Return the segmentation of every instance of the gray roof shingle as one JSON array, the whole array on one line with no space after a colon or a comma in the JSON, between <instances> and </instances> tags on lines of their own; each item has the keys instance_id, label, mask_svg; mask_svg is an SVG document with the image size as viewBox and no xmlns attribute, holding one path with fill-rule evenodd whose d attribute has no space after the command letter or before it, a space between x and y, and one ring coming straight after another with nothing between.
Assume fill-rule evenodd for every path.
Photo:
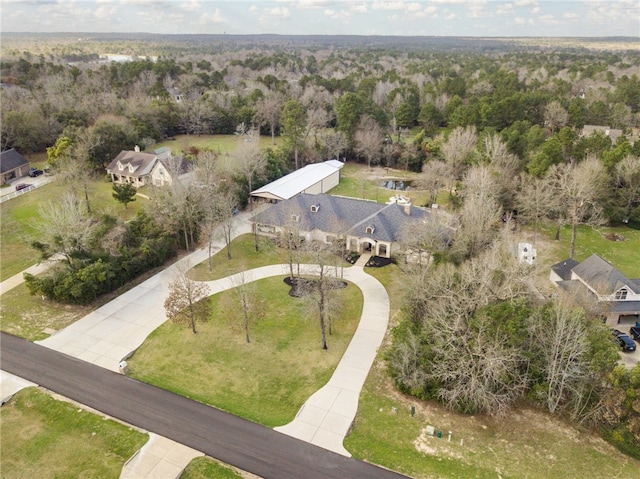
<instances>
[{"instance_id":1,"label":"gray roof shingle","mask_svg":"<svg viewBox=\"0 0 640 479\"><path fill-rule=\"evenodd\" d=\"M29 161L13 148L12 149L4 151L0 153L0 172L5 173L28 164L29 164Z\"/></svg>"},{"instance_id":2,"label":"gray roof shingle","mask_svg":"<svg viewBox=\"0 0 640 479\"><path fill-rule=\"evenodd\" d=\"M612 265L598 255L594 254L573 268L573 272L596 291L600 295L610 295L617 291L622 287L625 286L635 293L640 293L640 289L636 283L625 276Z\"/></svg>"},{"instance_id":3,"label":"gray roof shingle","mask_svg":"<svg viewBox=\"0 0 640 479\"><path fill-rule=\"evenodd\" d=\"M318 230L335 234L347 234L360 237L365 236L378 241L397 241L399 233L405 225L411 222L429 219L430 215L428 211L413 206L409 207L410 215L406 214L404 206L393 204L385 205L370 201L320 194L302 194L286 200L279 202L263 212L253 216L252 221L259 223L283 226L291 222L291 215L299 215L299 226L302 231L309 231ZM366 233L368 227L374 228L372 233ZM317 210L312 212L312 206Z\"/></svg>"},{"instance_id":4,"label":"gray roof shingle","mask_svg":"<svg viewBox=\"0 0 640 479\"><path fill-rule=\"evenodd\" d=\"M572 269L579 264L576 260L571 258L555 264L550 268L563 280L570 280L571 278Z\"/></svg>"}]
</instances>

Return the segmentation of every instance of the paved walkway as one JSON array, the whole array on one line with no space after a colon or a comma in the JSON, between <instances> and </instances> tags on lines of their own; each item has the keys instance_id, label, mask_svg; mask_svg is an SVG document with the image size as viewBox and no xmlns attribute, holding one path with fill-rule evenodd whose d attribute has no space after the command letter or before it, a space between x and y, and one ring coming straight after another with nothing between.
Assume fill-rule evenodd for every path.
<instances>
[{"instance_id":1,"label":"paved walkway","mask_svg":"<svg viewBox=\"0 0 640 479\"><path fill-rule=\"evenodd\" d=\"M24 272L29 273L33 275L36 275L41 273L48 269L56 260L48 260L38 264L34 265L19 273L1 282L0 283L0 295L3 294L21 284L24 282Z\"/></svg>"},{"instance_id":2,"label":"paved walkway","mask_svg":"<svg viewBox=\"0 0 640 479\"><path fill-rule=\"evenodd\" d=\"M187 465L193 458L204 456L201 452L178 443L167 438L153 433L149 433L149 439L145 445L131 458L126 462L120 475L120 479L158 478L169 479L178 479L184 470L186 462Z\"/></svg>"}]
</instances>

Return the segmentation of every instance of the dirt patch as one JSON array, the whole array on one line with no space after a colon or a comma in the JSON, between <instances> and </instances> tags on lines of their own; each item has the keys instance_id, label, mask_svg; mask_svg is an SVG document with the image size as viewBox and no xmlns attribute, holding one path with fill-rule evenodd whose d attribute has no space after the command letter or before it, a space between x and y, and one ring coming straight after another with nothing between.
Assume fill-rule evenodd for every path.
<instances>
[{"instance_id":1,"label":"dirt patch","mask_svg":"<svg viewBox=\"0 0 640 479\"><path fill-rule=\"evenodd\" d=\"M365 266L368 267L383 267L396 262L394 260L390 258L386 258L377 256L374 256L370 258Z\"/></svg>"},{"instance_id":2,"label":"dirt patch","mask_svg":"<svg viewBox=\"0 0 640 479\"><path fill-rule=\"evenodd\" d=\"M319 280L314 278L287 277L283 280L290 288L289 295L293 297L303 297L318 290L319 286ZM345 281L333 279L327 283L330 289L341 289L346 288L347 284Z\"/></svg>"},{"instance_id":3,"label":"dirt patch","mask_svg":"<svg viewBox=\"0 0 640 479\"><path fill-rule=\"evenodd\" d=\"M448 434L446 431L442 431L442 437L433 436L427 432L427 428L423 428L419 437L414 442L415 449L424 454L439 456L445 456L459 460L462 460L464 457L462 453L462 446L448 440Z\"/></svg>"},{"instance_id":4,"label":"dirt patch","mask_svg":"<svg viewBox=\"0 0 640 479\"><path fill-rule=\"evenodd\" d=\"M615 233L609 233L604 235L604 237L608 240L617 242L621 242L625 241L625 237L621 234Z\"/></svg>"}]
</instances>

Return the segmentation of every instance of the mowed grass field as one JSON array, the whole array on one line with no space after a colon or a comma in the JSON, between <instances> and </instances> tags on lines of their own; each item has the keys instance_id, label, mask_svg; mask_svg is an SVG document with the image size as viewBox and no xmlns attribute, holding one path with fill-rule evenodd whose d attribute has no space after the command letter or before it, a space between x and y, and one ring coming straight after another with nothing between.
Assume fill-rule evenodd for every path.
<instances>
[{"instance_id":1,"label":"mowed grass field","mask_svg":"<svg viewBox=\"0 0 640 479\"><path fill-rule=\"evenodd\" d=\"M238 146L239 137L235 135L178 135L173 139L168 139L157 143L150 149L154 150L163 147L169 147L174 155L187 152L191 147L195 147L201 150L210 150L219 154L228 154L234 152ZM271 137L262 135L260 138L260 148L265 149L273 146ZM280 136L275 136L275 148L279 145L281 141Z\"/></svg>"},{"instance_id":2,"label":"mowed grass field","mask_svg":"<svg viewBox=\"0 0 640 479\"><path fill-rule=\"evenodd\" d=\"M4 280L35 264L39 261L38 252L29 245L35 240L42 240L41 227L44 220L41 214L41 206L50 202L55 203L61 196L70 191L70 187L55 180L52 182L18 197L4 202L0 205L1 227L0 256L2 260L0 266L0 280ZM126 209L112 197L112 184L104 180L94 180L89 183L88 190L92 211L94 215L107 213L125 220L132 219L148 201L138 196L134 202L130 203ZM78 185L78 197L80 206L85 207L82 185Z\"/></svg>"},{"instance_id":3,"label":"mowed grass field","mask_svg":"<svg viewBox=\"0 0 640 479\"><path fill-rule=\"evenodd\" d=\"M611 227L594 227L583 225L578 226L575 255L574 259L581 261L596 253L612 264L630 279L640 278L640 223L631 225L622 225ZM539 235L544 240L543 244L549 247L549 257L554 263L567 259L570 253L571 229L568 225L561 229L560 241L554 241L556 229L553 225L541 228ZM622 236L624 241L611 241L608 236L613 234Z\"/></svg>"},{"instance_id":4,"label":"mowed grass field","mask_svg":"<svg viewBox=\"0 0 640 479\"><path fill-rule=\"evenodd\" d=\"M286 424L292 420L304 401L328 381L351 339L359 321L362 310L362 292L352 283L336 292L342 298L343 309L333 322L333 334L327 336L328 350L322 350L320 327L317 319L307 317L303 300L289 296L289 287L283 281L283 276L256 281L256 290L264 309L264 317L252 326L250 332L251 343L246 344L243 330L235 314L240 314L238 303L231 290L210 297L211 315L207 323L198 323L198 333L194 334L187 327L168 322L153 332L129 360L131 375L135 378L211 405L269 427Z\"/></svg>"},{"instance_id":5,"label":"mowed grass field","mask_svg":"<svg viewBox=\"0 0 640 479\"><path fill-rule=\"evenodd\" d=\"M410 181L416 178L417 174L409 171L379 167L370 168L364 163L347 162L341 170L340 184L330 190L328 194L369 200L384 203L390 201L390 197L398 194L409 198L414 206L428 206L429 195L426 191L413 188L406 191L399 191L388 189L381 185L383 181L394 180ZM445 205L448 201L448 192L442 191L438 196L438 204Z\"/></svg>"},{"instance_id":6,"label":"mowed grass field","mask_svg":"<svg viewBox=\"0 0 640 479\"><path fill-rule=\"evenodd\" d=\"M209 457L199 457L192 460L180 476L180 479L243 479L240 474Z\"/></svg>"},{"instance_id":7,"label":"mowed grass field","mask_svg":"<svg viewBox=\"0 0 640 479\"><path fill-rule=\"evenodd\" d=\"M126 461L147 442L148 436L113 420L94 414L69 403L58 400L36 388L27 388L17 393L7 404L0 407L0 417L2 424L0 431L1 475L2 479L107 478L118 478Z\"/></svg>"}]
</instances>

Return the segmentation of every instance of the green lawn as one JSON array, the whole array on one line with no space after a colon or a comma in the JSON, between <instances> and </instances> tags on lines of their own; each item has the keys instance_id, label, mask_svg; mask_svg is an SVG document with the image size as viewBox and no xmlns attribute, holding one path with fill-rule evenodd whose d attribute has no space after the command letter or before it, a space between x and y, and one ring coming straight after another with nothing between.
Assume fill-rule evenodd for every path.
<instances>
[{"instance_id":1,"label":"green lawn","mask_svg":"<svg viewBox=\"0 0 640 479\"><path fill-rule=\"evenodd\" d=\"M588 226L580 225L577 234L575 260L581 261L596 253L612 264L629 278L640 278L640 229L636 229L626 226L592 228ZM561 232L560 241L555 241L555 227L551 226L541 227L540 237L552 246L549 256L554 263L569 258L570 249L571 227L564 227ZM604 236L613 233L622 235L626 240L619 242L609 240Z\"/></svg>"},{"instance_id":2,"label":"green lawn","mask_svg":"<svg viewBox=\"0 0 640 479\"><path fill-rule=\"evenodd\" d=\"M245 234L234 239L231 244L232 260L227 259L227 252L226 247L219 251L214 253L211 260L212 267L210 272L208 259L194 267L188 273L189 278L199 281L210 281L222 278L239 272L270 265L288 262L287 250L277 247L273 241L263 237L258 237L259 251L255 250L255 238L253 234ZM339 266L349 267L351 265L336 256L335 259ZM310 262L312 258L306 258L302 254L301 263Z\"/></svg>"},{"instance_id":3,"label":"green lawn","mask_svg":"<svg viewBox=\"0 0 640 479\"><path fill-rule=\"evenodd\" d=\"M2 295L2 301L0 301L0 330L19 336L31 341L43 340L50 335L43 331L47 328L59 330L64 328L88 314L96 307L92 306L65 305L49 300L43 300L38 296L31 296L25 284L23 283Z\"/></svg>"},{"instance_id":4,"label":"green lawn","mask_svg":"<svg viewBox=\"0 0 640 479\"><path fill-rule=\"evenodd\" d=\"M29 245L38 238L38 226L43 220L40 214L39 206L49 201L54 201L70 189L56 180L37 189L5 202L0 205L1 227L0 257L2 258L0 274L0 280L4 280L37 263L39 254ZM90 205L95 215L106 212L126 220L133 218L140 209L144 207L147 200L139 197L126 209L112 197L112 183L96 179L89 184L89 190ZM84 207L84 196L79 189L78 195Z\"/></svg>"},{"instance_id":5,"label":"green lawn","mask_svg":"<svg viewBox=\"0 0 640 479\"><path fill-rule=\"evenodd\" d=\"M371 171L365 163L352 163L346 163L341 171L340 183L329 191L329 194L371 200L380 203L385 203L397 193L410 198L413 204L417 206L426 206L428 199L428 192L411 188L409 191L399 192L380 186L383 179L395 179L410 180L416 177L416 173L401 170L381 168L377 167ZM448 192L442 191L438 196L438 203L444 205L448 204Z\"/></svg>"},{"instance_id":6,"label":"green lawn","mask_svg":"<svg viewBox=\"0 0 640 479\"><path fill-rule=\"evenodd\" d=\"M238 142L238 136L234 135L177 135L174 140L165 140L154 145L153 150L163 147L170 147L173 155L183 153L191 147L196 147L202 150L211 150L220 154L232 153L237 148ZM269 147L273 147L271 136L260 136L260 145L261 149L265 149ZM275 137L276 143L275 148L279 145L281 141L280 137Z\"/></svg>"},{"instance_id":7,"label":"green lawn","mask_svg":"<svg viewBox=\"0 0 640 479\"><path fill-rule=\"evenodd\" d=\"M354 284L338 291L345 305L342 314L334 322L333 335L328 336L328 351L322 350L318 319L305 319L302 300L288 296L289 288L283 281L283 276L256 281L257 290L265 309L264 319L256 323L251 330L251 344L245 344L243 333L229 320L230 312L239 309L230 291L210 297L212 311L210 321L200 324L195 335L186 327L167 322L151 334L129 361L132 376L141 380L211 405L269 427L289 423L307 398L327 382L343 354L358 324L362 309L362 294Z\"/></svg>"},{"instance_id":8,"label":"green lawn","mask_svg":"<svg viewBox=\"0 0 640 479\"><path fill-rule=\"evenodd\" d=\"M208 457L199 457L192 460L180 476L180 479L242 479L242 476L230 468L225 466L213 459Z\"/></svg>"},{"instance_id":9,"label":"green lawn","mask_svg":"<svg viewBox=\"0 0 640 479\"><path fill-rule=\"evenodd\" d=\"M73 404L57 400L36 388L27 388L17 393L9 402L0 408L1 427L0 432L0 450L2 458L2 479L93 478L118 478L125 463L148 440L148 436L117 422L86 411Z\"/></svg>"}]
</instances>

